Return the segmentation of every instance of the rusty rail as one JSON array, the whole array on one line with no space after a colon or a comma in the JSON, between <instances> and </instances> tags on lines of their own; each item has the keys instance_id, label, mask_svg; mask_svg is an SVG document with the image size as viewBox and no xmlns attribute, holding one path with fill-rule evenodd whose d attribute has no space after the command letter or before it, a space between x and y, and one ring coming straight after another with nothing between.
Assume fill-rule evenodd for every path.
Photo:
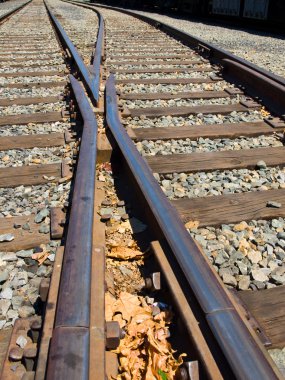
<instances>
[{"instance_id":1,"label":"rusty rail","mask_svg":"<svg viewBox=\"0 0 285 380\"><path fill-rule=\"evenodd\" d=\"M113 7L105 5L92 4L93 6L116 10L123 13L133 16L159 29L174 38L182 42L186 45L200 52L204 50L207 54L207 58L225 68L229 80L235 79L241 82L246 88L249 95L254 96L258 96L263 100L265 105L269 107L274 113L285 118L285 79L266 70L227 51L181 30L151 18L151 17L140 14L136 11L132 11L117 7ZM233 62L230 65L229 61Z\"/></svg>"},{"instance_id":2,"label":"rusty rail","mask_svg":"<svg viewBox=\"0 0 285 380\"><path fill-rule=\"evenodd\" d=\"M95 181L97 136L97 125L96 118L86 96L83 86L70 74L70 81L84 124L73 194L71 211L64 255L63 267L60 284L54 332L51 343L47 371L47 379L51 380L58 379L80 380L88 379L89 366L90 310L92 241Z\"/></svg>"},{"instance_id":3,"label":"rusty rail","mask_svg":"<svg viewBox=\"0 0 285 380\"><path fill-rule=\"evenodd\" d=\"M63 0L64 2L73 4L91 10L97 14L99 22L99 26L93 54L93 60L92 65L89 70L90 70L93 76L94 86L94 97L96 102L98 106L99 100L99 96L101 76L101 65L105 57L105 48L104 44L105 30L104 19L100 12L96 9L91 6L84 3L77 2L75 1Z\"/></svg>"},{"instance_id":4,"label":"rusty rail","mask_svg":"<svg viewBox=\"0 0 285 380\"><path fill-rule=\"evenodd\" d=\"M11 10L0 16L0 24L14 14L15 14L31 2L33 0L28 0L27 2Z\"/></svg>"},{"instance_id":5,"label":"rusty rail","mask_svg":"<svg viewBox=\"0 0 285 380\"><path fill-rule=\"evenodd\" d=\"M195 243L185 228L177 212L164 195L146 162L140 155L121 123L119 118L114 76L112 74L107 81L105 102L107 123L116 142L147 202L160 228L189 284L205 314L209 325L231 368L237 379L246 380L279 379L278 375L271 366L265 350L250 333L230 299L223 285L211 268L206 258L197 247Z\"/></svg>"},{"instance_id":6,"label":"rusty rail","mask_svg":"<svg viewBox=\"0 0 285 380\"><path fill-rule=\"evenodd\" d=\"M95 75L89 71L84 63L84 62L73 43L71 41L64 29L49 7L45 1L46 7L49 15L58 35L63 46L68 49L83 80L87 88L86 89L96 106L97 104L98 106L99 96L100 74L99 79L93 76ZM99 67L93 68L93 73L100 73L100 64Z\"/></svg>"},{"instance_id":7,"label":"rusty rail","mask_svg":"<svg viewBox=\"0 0 285 380\"><path fill-rule=\"evenodd\" d=\"M104 52L104 29L105 29L104 25L104 21L103 17L100 12L99 12L95 10L98 16L99 20L99 26L94 54L93 64L92 65L94 77L94 85L96 89L96 94L99 103L99 100L100 78L100 73L101 63L103 62L105 53Z\"/></svg>"}]
</instances>

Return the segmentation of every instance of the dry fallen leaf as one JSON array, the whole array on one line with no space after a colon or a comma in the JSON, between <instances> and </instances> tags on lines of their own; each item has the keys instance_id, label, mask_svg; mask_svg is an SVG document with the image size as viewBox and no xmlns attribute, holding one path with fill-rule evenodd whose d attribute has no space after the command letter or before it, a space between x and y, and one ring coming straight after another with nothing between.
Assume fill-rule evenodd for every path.
<instances>
[{"instance_id":1,"label":"dry fallen leaf","mask_svg":"<svg viewBox=\"0 0 285 380\"><path fill-rule=\"evenodd\" d=\"M143 252L137 250L122 246L117 246L119 247L113 247L110 252L107 253L107 257L108 257L125 260L131 259L140 258L143 256Z\"/></svg>"},{"instance_id":2,"label":"dry fallen leaf","mask_svg":"<svg viewBox=\"0 0 285 380\"><path fill-rule=\"evenodd\" d=\"M45 251L41 252L32 254L32 256L31 256L33 260L37 260L39 265L40 265L47 259L50 254L50 252L48 251Z\"/></svg>"},{"instance_id":3,"label":"dry fallen leaf","mask_svg":"<svg viewBox=\"0 0 285 380\"><path fill-rule=\"evenodd\" d=\"M152 315L152 307L145 302L141 302L143 298L126 292L121 292L117 300L106 293L106 320L110 320L110 318L119 322L120 326L124 326L125 332L125 337L121 339L120 344L115 352L119 355L120 373L117 377L117 380L151 380L155 379L160 380L166 379L173 380L177 369L182 363L184 354L179 356L177 360L173 356L174 352L170 344L167 340L168 332L168 325L171 319L171 313L168 311L161 312L155 316Z\"/></svg>"},{"instance_id":4,"label":"dry fallen leaf","mask_svg":"<svg viewBox=\"0 0 285 380\"><path fill-rule=\"evenodd\" d=\"M186 228L192 230L190 229L198 228L199 226L199 221L188 221L185 225Z\"/></svg>"}]
</instances>

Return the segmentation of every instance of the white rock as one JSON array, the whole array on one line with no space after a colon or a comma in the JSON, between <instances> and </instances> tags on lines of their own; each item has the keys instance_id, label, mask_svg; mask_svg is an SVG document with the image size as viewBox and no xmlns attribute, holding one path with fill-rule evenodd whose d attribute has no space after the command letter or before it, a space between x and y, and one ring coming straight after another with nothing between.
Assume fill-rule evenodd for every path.
<instances>
[{"instance_id":1,"label":"white rock","mask_svg":"<svg viewBox=\"0 0 285 380\"><path fill-rule=\"evenodd\" d=\"M17 338L16 343L19 347L24 348L28 342L28 340L23 336L21 335Z\"/></svg>"},{"instance_id":2,"label":"white rock","mask_svg":"<svg viewBox=\"0 0 285 380\"><path fill-rule=\"evenodd\" d=\"M4 299L11 300L13 295L13 292L11 288L5 288L0 294L0 298Z\"/></svg>"}]
</instances>

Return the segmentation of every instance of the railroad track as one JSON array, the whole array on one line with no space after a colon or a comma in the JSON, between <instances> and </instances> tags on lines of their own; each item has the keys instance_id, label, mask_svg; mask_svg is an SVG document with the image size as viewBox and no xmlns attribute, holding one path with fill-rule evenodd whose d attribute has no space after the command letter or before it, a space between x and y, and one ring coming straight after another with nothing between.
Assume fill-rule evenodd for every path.
<instances>
[{"instance_id":1,"label":"railroad track","mask_svg":"<svg viewBox=\"0 0 285 380\"><path fill-rule=\"evenodd\" d=\"M32 368L31 378L105 379L106 375L118 377L117 356L109 350L117 350L121 374L141 379L148 370L156 378L171 378L192 379L205 378L270 379L283 378L265 349L284 347L283 297L284 291L284 173L283 169L284 80L220 50L166 26L137 15L125 14L109 8L96 8L100 27L94 24L97 41L89 67L87 56L93 40L82 43L79 26L67 19L68 13L91 20L94 15L92 6L53 1L46 4L49 15L63 47L71 57L69 69L83 80L86 92L74 77L70 77L72 92L66 95L76 99L71 108L73 118L83 120L83 129L65 246L58 249L64 252L60 283L60 270L54 270L42 330ZM168 349L159 367L149 347L149 339L145 335L144 317L150 324L150 330ZM12 362L11 349L17 338L17 325L13 332L4 368L11 377ZM170 326L171 344L178 352L174 359L167 344L168 328L167 316L172 309L175 316ZM109 129L104 129L102 89L105 83L105 118ZM143 338L138 351L131 343L138 333ZM34 1L23 10L39 6L46 17L43 4ZM88 66L84 64L67 34L71 37ZM96 159L98 164L96 186L94 177ZM133 357L142 359L136 362L140 369L131 363ZM181 367L180 361L184 352L188 355ZM6 115L5 125L15 121ZM12 176L19 181L22 170ZM140 326L135 335L133 321ZM21 224L13 222L13 231ZM163 324L153 327L157 319ZM2 244L15 244L16 239ZM31 332L29 323L24 329ZM94 107L88 102L87 93ZM26 245L27 238L20 238ZM49 184L49 175L44 177Z\"/></svg>"}]
</instances>

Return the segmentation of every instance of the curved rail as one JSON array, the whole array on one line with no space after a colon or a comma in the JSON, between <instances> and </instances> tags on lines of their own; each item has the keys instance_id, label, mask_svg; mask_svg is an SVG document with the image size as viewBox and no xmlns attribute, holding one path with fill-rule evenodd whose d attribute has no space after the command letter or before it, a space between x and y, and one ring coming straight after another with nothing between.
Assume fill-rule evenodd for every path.
<instances>
[{"instance_id":1,"label":"curved rail","mask_svg":"<svg viewBox=\"0 0 285 380\"><path fill-rule=\"evenodd\" d=\"M47 373L47 379L88 379L89 357L89 344L91 268L93 233L93 218L95 183L97 148L97 125L96 118L84 92L84 87L70 74L70 82L84 123L79 156L72 200L72 206L64 255L63 268L61 277L56 315L55 328L51 342ZM67 361L69 356L71 362Z\"/></svg>"},{"instance_id":2,"label":"curved rail","mask_svg":"<svg viewBox=\"0 0 285 380\"><path fill-rule=\"evenodd\" d=\"M100 12L99 12L95 10L98 16L99 20L99 26L94 54L93 62L92 66L95 79L94 79L96 91L98 95L98 101L99 101L100 77L100 72L101 64L104 59L104 54L105 56L104 49L104 21L103 17Z\"/></svg>"},{"instance_id":3,"label":"curved rail","mask_svg":"<svg viewBox=\"0 0 285 380\"><path fill-rule=\"evenodd\" d=\"M30 3L33 0L28 0L27 2L11 10L0 16L0 24L4 21L11 16L16 13Z\"/></svg>"},{"instance_id":4,"label":"curved rail","mask_svg":"<svg viewBox=\"0 0 285 380\"><path fill-rule=\"evenodd\" d=\"M98 105L99 99L100 74L100 61L99 63L99 67L94 68L93 65L92 73L88 70L76 48L69 38L67 34L62 26L50 9L46 2L45 3L46 7L49 15L56 30L64 47L68 49L78 69L87 88L89 94L96 105ZM93 75L96 73L98 76ZM98 62L95 63L98 65Z\"/></svg>"},{"instance_id":5,"label":"curved rail","mask_svg":"<svg viewBox=\"0 0 285 380\"><path fill-rule=\"evenodd\" d=\"M264 349L250 333L231 301L224 287L210 266L205 256L198 248L184 226L176 211L164 195L145 160L141 157L120 121L118 111L114 76L112 74L106 82L106 110L107 124L148 204L179 264L188 282L205 314L210 327L237 379L243 380L270 379L279 379L268 359L268 355Z\"/></svg>"},{"instance_id":6,"label":"curved rail","mask_svg":"<svg viewBox=\"0 0 285 380\"><path fill-rule=\"evenodd\" d=\"M93 60L92 65L90 69L94 77L94 84L95 92L94 90L95 95L95 99L98 106L99 100L99 96L101 76L101 64L104 60L105 56L105 51L104 42L105 30L104 19L100 12L96 9L91 6L86 4L73 1L63 0L64 2L73 4L91 10L97 14L99 22L99 26L93 56Z\"/></svg>"},{"instance_id":7,"label":"curved rail","mask_svg":"<svg viewBox=\"0 0 285 380\"><path fill-rule=\"evenodd\" d=\"M237 78L242 85L246 86L249 95L258 96L264 100L266 105L275 113L284 117L285 101L285 79L270 72L227 51L190 34L167 24L156 20L148 16L143 15L135 11L132 11L117 7L113 7L100 4L91 4L93 6L116 10L123 13L133 16L157 28L182 42L193 49L202 51L206 51L208 58L221 65L226 68L226 73L231 77L236 78L236 66L239 65L239 74ZM237 65L225 63L229 60Z\"/></svg>"}]
</instances>

